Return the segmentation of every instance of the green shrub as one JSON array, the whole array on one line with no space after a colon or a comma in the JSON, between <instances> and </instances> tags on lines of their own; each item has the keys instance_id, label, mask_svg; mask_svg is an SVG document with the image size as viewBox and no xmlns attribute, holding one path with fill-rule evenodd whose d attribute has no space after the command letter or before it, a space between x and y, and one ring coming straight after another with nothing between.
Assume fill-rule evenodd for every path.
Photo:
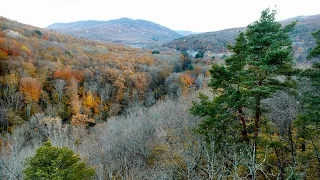
<instances>
[{"instance_id":1,"label":"green shrub","mask_svg":"<svg viewBox=\"0 0 320 180\"><path fill-rule=\"evenodd\" d=\"M26 180L32 179L47 179L54 180L58 179L75 180L83 180L92 179L95 174L95 170L92 168L87 168L81 160L78 155L74 154L73 151L66 147L61 148L53 146L48 140L43 146L37 149L35 156L27 159L27 166L24 172Z\"/></svg>"}]
</instances>

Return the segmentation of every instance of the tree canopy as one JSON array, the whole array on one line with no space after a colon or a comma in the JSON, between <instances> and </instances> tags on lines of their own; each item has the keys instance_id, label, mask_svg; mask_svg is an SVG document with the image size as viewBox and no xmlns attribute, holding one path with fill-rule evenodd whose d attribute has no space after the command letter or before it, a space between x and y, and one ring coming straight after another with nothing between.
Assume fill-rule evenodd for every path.
<instances>
[{"instance_id":1,"label":"tree canopy","mask_svg":"<svg viewBox=\"0 0 320 180\"><path fill-rule=\"evenodd\" d=\"M28 159L27 162L27 166L24 172L25 174L25 179L46 179L55 180L59 179L72 180L91 179L94 175L96 171L92 168L87 168L81 160L78 155L74 154L74 152L66 147L61 148L53 146L48 140L44 145L37 150L35 156Z\"/></svg>"},{"instance_id":2,"label":"tree canopy","mask_svg":"<svg viewBox=\"0 0 320 180\"><path fill-rule=\"evenodd\" d=\"M293 62L291 42L289 37L288 32L293 29L295 22L284 27L282 27L280 23L275 21L276 10L265 9L261 14L260 19L251 24L249 24L245 33L241 32L238 36L234 45L229 45L228 48L233 54L221 65L213 65L210 71L211 75L211 80L209 84L216 96L211 100L201 94L201 103L195 103L191 110L192 113L207 118L199 125L199 130L203 133L209 133L220 136L229 137L225 134L229 134L231 138L238 137L234 135L241 131L243 141L248 141L249 136L253 137L257 137L260 131L261 118L262 114L261 100L271 97L277 90L290 89L294 84L291 77L293 70ZM213 131L220 131L220 133L213 133ZM222 139L220 137L215 140Z\"/></svg>"}]
</instances>

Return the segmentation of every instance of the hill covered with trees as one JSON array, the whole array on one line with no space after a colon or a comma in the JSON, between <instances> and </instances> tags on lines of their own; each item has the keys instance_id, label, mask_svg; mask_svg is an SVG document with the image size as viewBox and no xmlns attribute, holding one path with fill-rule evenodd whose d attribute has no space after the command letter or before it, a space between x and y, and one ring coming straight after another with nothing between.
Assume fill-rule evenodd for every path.
<instances>
[{"instance_id":1,"label":"hill covered with trees","mask_svg":"<svg viewBox=\"0 0 320 180\"><path fill-rule=\"evenodd\" d=\"M298 26L294 20L282 23L276 21L276 10L264 9L259 19L248 25L246 29L237 35L234 43L227 46L229 54L219 62L201 52L180 52L164 49L145 50L81 39L25 25L2 18L0 22L0 60L0 119L0 178L5 179L141 179L277 179L320 179L320 120L320 62L310 61L311 66L297 67L292 38L292 34ZM311 60L320 56L320 28L310 34L315 44L309 51L307 58Z\"/></svg>"},{"instance_id":2,"label":"hill covered with trees","mask_svg":"<svg viewBox=\"0 0 320 180\"><path fill-rule=\"evenodd\" d=\"M188 72L183 72L187 65L183 56L177 51L168 50L154 51L128 47L123 45L111 44L77 38L48 30L42 29L1 18L0 23L0 84L1 114L1 131L11 131L13 127L20 125L29 120L35 114L40 112L61 117L64 122L70 123L91 125L98 121L103 121L107 118L125 112L126 108L134 104L148 107L166 95L177 95L188 91L189 86L193 85L197 77L204 77L208 68L203 65ZM198 81L199 86L205 81Z\"/></svg>"},{"instance_id":3,"label":"hill covered with trees","mask_svg":"<svg viewBox=\"0 0 320 180\"><path fill-rule=\"evenodd\" d=\"M130 45L137 47L143 47L157 44L158 45L181 37L183 36L174 31L155 23L149 21L143 20L135 20L127 18L118 19L106 21L83 21L67 23L59 23L53 24L47 27L47 29L54 30L58 32L66 33L72 35L89 39L115 43L119 43L123 44Z\"/></svg>"},{"instance_id":4,"label":"hill covered with trees","mask_svg":"<svg viewBox=\"0 0 320 180\"><path fill-rule=\"evenodd\" d=\"M217 31L215 32L210 32L195 34L183 37L164 44L164 46L179 50L180 51L193 51L205 53L209 56L223 56L221 55L230 53L226 45L235 43L235 39L239 32L243 32L247 29L244 27L238 27L240 28L235 28ZM288 22L297 21L296 27L290 34L291 39L293 43L292 44L294 51L295 58L300 62L306 60L307 55L310 51L310 49L316 45L316 43L311 34L313 32L320 28L320 15L315 15L311 16L301 16L289 19L281 22L284 25L288 23Z\"/></svg>"}]
</instances>

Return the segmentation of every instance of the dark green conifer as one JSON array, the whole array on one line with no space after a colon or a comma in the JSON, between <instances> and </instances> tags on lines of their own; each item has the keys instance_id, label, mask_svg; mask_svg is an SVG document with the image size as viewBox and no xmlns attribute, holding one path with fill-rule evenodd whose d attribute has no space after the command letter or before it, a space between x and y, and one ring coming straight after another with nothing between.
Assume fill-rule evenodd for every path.
<instances>
[{"instance_id":1,"label":"dark green conifer","mask_svg":"<svg viewBox=\"0 0 320 180\"><path fill-rule=\"evenodd\" d=\"M258 138L260 128L262 112L261 101L272 96L277 90L291 89L294 84L292 77L294 74L293 67L294 65L293 60L291 42L288 32L294 28L295 22L284 27L282 27L280 23L275 21L276 11L267 9L262 12L260 19L249 25L245 33L240 33L237 38L235 44L228 46L229 50L233 53L226 61L224 65L213 65L210 71L211 75L211 79L209 86L213 89L214 95L213 100L209 100L209 98L201 94L200 97L201 103L195 103L191 109L191 113L205 117L205 118L199 126L198 131L203 134L215 137L215 141L242 140L249 141L250 137Z\"/></svg>"}]
</instances>

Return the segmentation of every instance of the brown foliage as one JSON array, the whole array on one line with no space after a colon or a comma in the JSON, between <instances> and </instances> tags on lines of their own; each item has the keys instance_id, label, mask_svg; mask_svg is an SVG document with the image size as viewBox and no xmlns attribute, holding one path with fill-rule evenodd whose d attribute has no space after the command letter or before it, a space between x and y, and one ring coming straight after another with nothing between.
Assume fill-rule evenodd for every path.
<instances>
[{"instance_id":1,"label":"brown foliage","mask_svg":"<svg viewBox=\"0 0 320 180\"><path fill-rule=\"evenodd\" d=\"M37 68L32 64L34 63L28 62L23 62L21 63L23 68L29 75L34 77L36 74L36 72Z\"/></svg>"},{"instance_id":2,"label":"brown foliage","mask_svg":"<svg viewBox=\"0 0 320 180\"><path fill-rule=\"evenodd\" d=\"M78 90L78 85L76 81L77 80L72 79L70 82L69 86L67 87L67 91L70 97L70 102L73 115L74 114L78 114L80 112L81 108L81 103L79 99Z\"/></svg>"},{"instance_id":3,"label":"brown foliage","mask_svg":"<svg viewBox=\"0 0 320 180\"><path fill-rule=\"evenodd\" d=\"M63 119L68 119L73 115L81 113L85 113L92 117L99 113L104 116L111 115L115 115L122 111L130 101L134 99L142 102L146 100L145 91L157 91L157 97L165 95L165 90L157 87L162 85L167 77L171 74L176 63L180 61L180 52L175 52L170 55L164 51L161 55L153 56L150 50L132 48L117 44L110 44L77 38L44 29L41 29L42 37L34 33L37 28L14 22L4 18L0 18L0 59L6 61L1 61L1 76L0 80L2 84L15 92L17 88L24 96L26 102L39 102L40 98L42 102L48 103L52 108L57 110ZM56 101L55 96L57 95L53 87L57 78L66 81L66 86L60 90L60 100ZM42 103L38 103L39 108L37 110L34 103L31 110L34 113L40 112L47 107ZM96 85L96 89L90 89L85 87L85 83L94 81ZM19 78L29 76L34 80L23 79L19 83ZM106 90L102 90L105 84L111 85ZM45 87L42 91L41 84ZM27 81L33 81L30 83L24 83ZM4 91L0 90L0 96ZM110 108L110 104L115 105Z\"/></svg>"},{"instance_id":4,"label":"brown foliage","mask_svg":"<svg viewBox=\"0 0 320 180\"><path fill-rule=\"evenodd\" d=\"M0 49L0 60L7 60L8 59L8 55L7 52L4 51Z\"/></svg>"},{"instance_id":5,"label":"brown foliage","mask_svg":"<svg viewBox=\"0 0 320 180\"><path fill-rule=\"evenodd\" d=\"M3 76L0 78L0 82L8 87L13 88L17 87L17 86L19 82L19 80L17 74L14 72L9 73L11 74L7 74Z\"/></svg>"},{"instance_id":6,"label":"brown foliage","mask_svg":"<svg viewBox=\"0 0 320 180\"><path fill-rule=\"evenodd\" d=\"M77 114L72 116L71 124L74 126L86 126L84 127L91 125L89 124L93 124L96 122L91 118L89 118L88 115L84 114Z\"/></svg>"},{"instance_id":7,"label":"brown foliage","mask_svg":"<svg viewBox=\"0 0 320 180\"><path fill-rule=\"evenodd\" d=\"M62 79L68 81L72 80L70 79L75 79L77 82L81 82L83 79L83 73L81 71L77 70L73 70L69 68L66 68L62 70L58 70L54 72L53 77Z\"/></svg>"},{"instance_id":8,"label":"brown foliage","mask_svg":"<svg viewBox=\"0 0 320 180\"><path fill-rule=\"evenodd\" d=\"M21 78L19 84L19 90L25 97L26 102L30 102L33 101L37 102L39 100L42 89L42 87L38 80L35 79L30 77L24 77L26 78Z\"/></svg>"}]
</instances>

